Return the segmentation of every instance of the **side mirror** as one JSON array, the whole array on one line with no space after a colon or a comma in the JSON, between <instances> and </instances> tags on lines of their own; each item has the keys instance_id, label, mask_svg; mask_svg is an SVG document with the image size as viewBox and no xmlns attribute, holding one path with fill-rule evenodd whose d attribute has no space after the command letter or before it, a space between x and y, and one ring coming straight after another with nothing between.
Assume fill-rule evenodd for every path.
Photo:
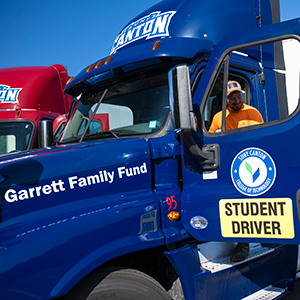
<instances>
[{"instance_id":1,"label":"side mirror","mask_svg":"<svg viewBox=\"0 0 300 300\"><path fill-rule=\"evenodd\" d=\"M52 145L53 143L53 122L49 120L41 120L38 127L38 147L41 148L46 148Z\"/></svg>"},{"instance_id":2,"label":"side mirror","mask_svg":"<svg viewBox=\"0 0 300 300\"><path fill-rule=\"evenodd\" d=\"M196 132L195 123L190 85L189 72L187 65L179 65L169 70L169 87L170 91L169 104L170 106L172 123L176 133L182 134L184 140L192 154L197 158L203 170L214 170L218 169L220 165L219 144L205 145L201 149L195 141L192 135Z\"/></svg>"},{"instance_id":3,"label":"side mirror","mask_svg":"<svg viewBox=\"0 0 300 300\"><path fill-rule=\"evenodd\" d=\"M170 96L169 101L170 103L171 117L174 129L179 129L183 135L192 135L195 131L195 120L193 110L191 92L190 86L189 71L187 65L179 65L169 70L169 80Z\"/></svg>"}]
</instances>

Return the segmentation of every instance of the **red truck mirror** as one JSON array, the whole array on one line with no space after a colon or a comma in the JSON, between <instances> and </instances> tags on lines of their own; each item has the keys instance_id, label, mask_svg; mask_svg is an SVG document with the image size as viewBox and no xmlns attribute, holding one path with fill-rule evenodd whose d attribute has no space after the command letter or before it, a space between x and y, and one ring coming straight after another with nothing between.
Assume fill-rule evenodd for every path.
<instances>
[{"instance_id":1,"label":"red truck mirror","mask_svg":"<svg viewBox=\"0 0 300 300\"><path fill-rule=\"evenodd\" d=\"M39 148L46 148L52 145L53 141L53 122L49 120L44 120L40 121L38 129L38 142Z\"/></svg>"}]
</instances>

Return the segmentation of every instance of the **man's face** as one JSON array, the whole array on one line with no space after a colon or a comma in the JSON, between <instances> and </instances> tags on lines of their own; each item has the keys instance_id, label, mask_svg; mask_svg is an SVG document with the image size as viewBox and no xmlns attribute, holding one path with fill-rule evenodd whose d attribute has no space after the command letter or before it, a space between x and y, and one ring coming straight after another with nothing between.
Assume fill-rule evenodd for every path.
<instances>
[{"instance_id":1,"label":"man's face","mask_svg":"<svg viewBox=\"0 0 300 300\"><path fill-rule=\"evenodd\" d=\"M236 92L232 92L232 93L228 95L227 100L228 107L230 111L234 113L239 111L241 108L243 104L243 97L241 92L237 91Z\"/></svg>"}]
</instances>

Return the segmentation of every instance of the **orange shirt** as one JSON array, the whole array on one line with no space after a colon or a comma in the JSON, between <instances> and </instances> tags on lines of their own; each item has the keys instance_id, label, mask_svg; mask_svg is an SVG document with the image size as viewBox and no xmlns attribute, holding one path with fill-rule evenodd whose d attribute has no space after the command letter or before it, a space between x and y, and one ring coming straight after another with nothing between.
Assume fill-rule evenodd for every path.
<instances>
[{"instance_id":1,"label":"orange shirt","mask_svg":"<svg viewBox=\"0 0 300 300\"><path fill-rule=\"evenodd\" d=\"M243 104L242 108L237 112L235 113L231 113L227 108L226 113L226 131L229 130L242 127L249 126L257 124L262 123L264 122L262 117L258 110L253 107L249 106L250 105ZM209 130L209 132L215 132L220 129L221 129L222 123L222 111L219 111L213 118L213 120Z\"/></svg>"}]
</instances>

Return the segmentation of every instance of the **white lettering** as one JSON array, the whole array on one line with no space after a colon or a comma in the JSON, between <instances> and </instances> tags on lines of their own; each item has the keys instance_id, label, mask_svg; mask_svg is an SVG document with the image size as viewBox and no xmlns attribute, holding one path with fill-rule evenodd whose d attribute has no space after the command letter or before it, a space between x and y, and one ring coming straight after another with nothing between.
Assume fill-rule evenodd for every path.
<instances>
[{"instance_id":1,"label":"white lettering","mask_svg":"<svg viewBox=\"0 0 300 300\"><path fill-rule=\"evenodd\" d=\"M86 178L79 178L78 183L79 187L83 187L87 186Z\"/></svg>"},{"instance_id":2,"label":"white lettering","mask_svg":"<svg viewBox=\"0 0 300 300\"><path fill-rule=\"evenodd\" d=\"M140 167L136 166L138 167L127 168L123 166L124 167L119 167L118 170L119 178L123 178L124 173L127 177L130 177L136 175L140 175L142 173L147 173L147 168L146 163L143 163Z\"/></svg>"},{"instance_id":3,"label":"white lettering","mask_svg":"<svg viewBox=\"0 0 300 300\"><path fill-rule=\"evenodd\" d=\"M52 181L51 185L53 189L54 192L56 193L60 191L65 191L65 189L63 185L64 185L64 183L60 178L58 182Z\"/></svg>"},{"instance_id":4,"label":"white lettering","mask_svg":"<svg viewBox=\"0 0 300 300\"><path fill-rule=\"evenodd\" d=\"M169 30L168 30L170 22L176 11L169 11L161 14L157 11L152 13L134 22L129 25L119 34L115 40L110 54L114 54L117 50L127 45L132 42L136 41L142 38L146 38L146 39L159 36L169 36Z\"/></svg>"},{"instance_id":5,"label":"white lettering","mask_svg":"<svg viewBox=\"0 0 300 300\"><path fill-rule=\"evenodd\" d=\"M50 185L45 185L42 187L42 191L44 194L48 194L47 195L52 193L52 189Z\"/></svg>"},{"instance_id":6,"label":"white lettering","mask_svg":"<svg viewBox=\"0 0 300 300\"><path fill-rule=\"evenodd\" d=\"M126 43L132 40L133 38L134 29L132 30L128 30L126 35L125 42Z\"/></svg>"},{"instance_id":7,"label":"white lettering","mask_svg":"<svg viewBox=\"0 0 300 300\"><path fill-rule=\"evenodd\" d=\"M100 183L100 179L98 175L93 175L95 176L88 176L87 179L88 185L99 183Z\"/></svg>"},{"instance_id":8,"label":"white lettering","mask_svg":"<svg viewBox=\"0 0 300 300\"><path fill-rule=\"evenodd\" d=\"M116 47L118 47L124 43L124 40L125 34L122 34L118 39L118 41Z\"/></svg>"},{"instance_id":9,"label":"white lettering","mask_svg":"<svg viewBox=\"0 0 300 300\"><path fill-rule=\"evenodd\" d=\"M109 173L111 172L106 173L108 174L109 179L109 183L112 183L114 179L114 172Z\"/></svg>"},{"instance_id":10,"label":"white lettering","mask_svg":"<svg viewBox=\"0 0 300 300\"><path fill-rule=\"evenodd\" d=\"M120 178L124 177L121 175L125 174L125 170L124 172L125 168L126 167L119 167L118 170L119 178Z\"/></svg>"},{"instance_id":11,"label":"white lettering","mask_svg":"<svg viewBox=\"0 0 300 300\"><path fill-rule=\"evenodd\" d=\"M11 188L6 191L4 197L5 200L10 203L26 200L28 199L61 192L66 191L65 182L61 179L56 180L58 181L53 180L50 184L46 184L39 186L31 187L27 189L16 190ZM98 174L82 177L74 176L68 177L69 189L72 190L76 188L80 188L103 183L108 183L110 184L114 182L114 177L115 171L100 170ZM128 167L122 166L117 168L117 172L120 179L127 178L144 174L148 172L146 162L143 162L140 166L136 166Z\"/></svg>"},{"instance_id":12,"label":"white lettering","mask_svg":"<svg viewBox=\"0 0 300 300\"><path fill-rule=\"evenodd\" d=\"M168 19L168 15L164 15L166 16L163 16L163 18L160 16L158 17L156 22L155 25L152 35L154 35L158 33L164 33L165 29Z\"/></svg>"},{"instance_id":13,"label":"white lettering","mask_svg":"<svg viewBox=\"0 0 300 300\"><path fill-rule=\"evenodd\" d=\"M43 187L39 186L37 187L36 188L36 192L37 196L40 196L42 194L40 192L42 188Z\"/></svg>"},{"instance_id":14,"label":"white lettering","mask_svg":"<svg viewBox=\"0 0 300 300\"><path fill-rule=\"evenodd\" d=\"M253 156L259 157L263 160L265 160L266 156L265 154L258 150L250 150L250 155Z\"/></svg>"},{"instance_id":15,"label":"white lettering","mask_svg":"<svg viewBox=\"0 0 300 300\"><path fill-rule=\"evenodd\" d=\"M32 198L34 197L34 194L35 188L29 188L29 197Z\"/></svg>"},{"instance_id":16,"label":"white lettering","mask_svg":"<svg viewBox=\"0 0 300 300\"><path fill-rule=\"evenodd\" d=\"M139 37L140 35L140 31L143 26L145 26L145 24L140 24L142 25L138 25L136 28L136 33L135 38Z\"/></svg>"},{"instance_id":17,"label":"white lettering","mask_svg":"<svg viewBox=\"0 0 300 300\"><path fill-rule=\"evenodd\" d=\"M4 99L6 94L6 91L0 91L0 99Z\"/></svg>"},{"instance_id":18,"label":"white lettering","mask_svg":"<svg viewBox=\"0 0 300 300\"><path fill-rule=\"evenodd\" d=\"M140 171L141 169L141 173L147 173L147 170L146 163L142 163L144 164L142 165Z\"/></svg>"},{"instance_id":19,"label":"white lettering","mask_svg":"<svg viewBox=\"0 0 300 300\"><path fill-rule=\"evenodd\" d=\"M28 193L26 190L21 190L18 192L19 200L25 200L29 198Z\"/></svg>"},{"instance_id":20,"label":"white lettering","mask_svg":"<svg viewBox=\"0 0 300 300\"><path fill-rule=\"evenodd\" d=\"M99 171L99 175L100 175L101 182L104 182L103 174L102 171Z\"/></svg>"},{"instance_id":21,"label":"white lettering","mask_svg":"<svg viewBox=\"0 0 300 300\"><path fill-rule=\"evenodd\" d=\"M133 174L136 175L140 174L140 170L139 167L133 167Z\"/></svg>"},{"instance_id":22,"label":"white lettering","mask_svg":"<svg viewBox=\"0 0 300 300\"><path fill-rule=\"evenodd\" d=\"M146 23L142 34L145 35L151 32L152 30L153 24L155 20L150 20L152 21L149 21Z\"/></svg>"},{"instance_id":23,"label":"white lettering","mask_svg":"<svg viewBox=\"0 0 300 300\"><path fill-rule=\"evenodd\" d=\"M105 181L108 181L107 172L108 171L104 170L104 177Z\"/></svg>"},{"instance_id":24,"label":"white lettering","mask_svg":"<svg viewBox=\"0 0 300 300\"><path fill-rule=\"evenodd\" d=\"M10 190L7 190L4 197L7 202L11 203L13 202L18 201L18 198L16 194L16 191L12 189L8 189Z\"/></svg>"},{"instance_id":25,"label":"white lettering","mask_svg":"<svg viewBox=\"0 0 300 300\"><path fill-rule=\"evenodd\" d=\"M18 92L18 89L9 89L7 93L6 98L5 100L7 101L11 100L15 100Z\"/></svg>"},{"instance_id":26,"label":"white lettering","mask_svg":"<svg viewBox=\"0 0 300 300\"><path fill-rule=\"evenodd\" d=\"M249 151L245 152L240 155L238 156L240 157L238 157L241 162L242 160L249 156L248 152Z\"/></svg>"},{"instance_id":27,"label":"white lettering","mask_svg":"<svg viewBox=\"0 0 300 300\"><path fill-rule=\"evenodd\" d=\"M74 185L77 184L77 178L79 177L75 176L72 176L74 177L70 177L68 178L69 182L70 189L74 189Z\"/></svg>"}]
</instances>

